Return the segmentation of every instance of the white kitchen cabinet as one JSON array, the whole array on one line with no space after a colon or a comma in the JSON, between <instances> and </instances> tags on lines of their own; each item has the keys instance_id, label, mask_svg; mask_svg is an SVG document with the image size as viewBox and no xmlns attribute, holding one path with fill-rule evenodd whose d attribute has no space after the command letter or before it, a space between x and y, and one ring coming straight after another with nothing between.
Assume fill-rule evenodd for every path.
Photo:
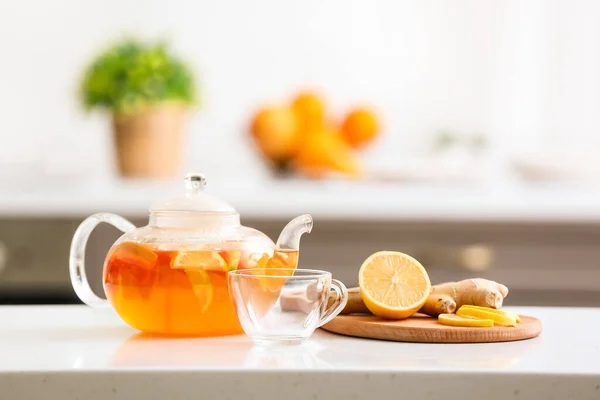
<instances>
[{"instance_id":1,"label":"white kitchen cabinet","mask_svg":"<svg viewBox=\"0 0 600 400\"><path fill-rule=\"evenodd\" d=\"M600 224L530 223L525 224L503 223L432 222L336 221L317 218L312 233L301 238L300 267L326 269L350 286L356 285L358 268L366 257L377 250L399 250L413 255L425 265L434 283L480 276L500 281L512 289L506 304L540 305L599 306L600 299ZM71 237L82 218L32 219L0 219L0 240L4 245L4 258L0 280L0 299L33 299L37 298L74 299L68 272L68 255ZM101 292L101 270L105 254L120 232L108 225L100 225L91 237L86 254L89 278L95 291ZM275 240L288 219L254 219L243 219L243 223L261 230ZM146 224L147 220L138 217L131 220L138 225Z\"/></svg>"}]
</instances>

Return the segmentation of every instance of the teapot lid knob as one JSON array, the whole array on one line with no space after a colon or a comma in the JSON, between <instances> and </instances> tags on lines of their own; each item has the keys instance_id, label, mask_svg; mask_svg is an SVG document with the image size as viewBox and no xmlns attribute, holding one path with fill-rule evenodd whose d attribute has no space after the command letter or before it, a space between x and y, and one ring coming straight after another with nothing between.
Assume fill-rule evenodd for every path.
<instances>
[{"instance_id":1,"label":"teapot lid knob","mask_svg":"<svg viewBox=\"0 0 600 400\"><path fill-rule=\"evenodd\" d=\"M184 212L192 212L215 215L216 214L237 214L236 210L226 202L205 192L206 180L204 175L200 173L189 173L184 177L185 192L181 195L162 202L156 203L150 208L151 213Z\"/></svg>"},{"instance_id":2,"label":"teapot lid knob","mask_svg":"<svg viewBox=\"0 0 600 400\"><path fill-rule=\"evenodd\" d=\"M185 176L184 182L185 180L185 189L192 191L202 191L206 185L206 179L204 175L200 173L190 173Z\"/></svg>"}]
</instances>

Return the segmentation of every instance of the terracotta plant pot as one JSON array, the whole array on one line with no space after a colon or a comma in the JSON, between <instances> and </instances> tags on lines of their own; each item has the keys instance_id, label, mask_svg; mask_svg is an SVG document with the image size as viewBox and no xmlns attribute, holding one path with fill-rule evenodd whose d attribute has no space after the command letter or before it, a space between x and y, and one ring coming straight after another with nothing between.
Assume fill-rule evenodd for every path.
<instances>
[{"instance_id":1,"label":"terracotta plant pot","mask_svg":"<svg viewBox=\"0 0 600 400\"><path fill-rule=\"evenodd\" d=\"M127 177L156 178L173 178L179 171L182 155L182 147L186 107L181 105L159 105L134 114L120 115L114 115L113 120L117 161L119 169L121 175Z\"/></svg>"}]
</instances>

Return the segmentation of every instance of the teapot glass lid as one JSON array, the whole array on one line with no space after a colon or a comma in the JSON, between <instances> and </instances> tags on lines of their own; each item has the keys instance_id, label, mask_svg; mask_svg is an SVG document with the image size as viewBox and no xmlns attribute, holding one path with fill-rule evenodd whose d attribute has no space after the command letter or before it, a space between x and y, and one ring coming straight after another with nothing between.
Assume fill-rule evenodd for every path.
<instances>
[{"instance_id":1,"label":"teapot glass lid","mask_svg":"<svg viewBox=\"0 0 600 400\"><path fill-rule=\"evenodd\" d=\"M236 210L229 204L218 198L210 195L204 192L206 184L206 179L203 174L197 173L190 173L185 176L184 183L185 190L184 194L159 203L154 204L150 209L150 213L157 213L184 212L210 214L237 214Z\"/></svg>"}]
</instances>

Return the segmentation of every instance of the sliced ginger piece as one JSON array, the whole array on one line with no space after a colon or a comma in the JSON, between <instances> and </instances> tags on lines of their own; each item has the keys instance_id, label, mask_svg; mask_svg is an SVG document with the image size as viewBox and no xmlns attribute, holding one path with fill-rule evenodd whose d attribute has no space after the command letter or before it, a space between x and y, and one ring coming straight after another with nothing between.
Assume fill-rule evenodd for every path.
<instances>
[{"instance_id":1,"label":"sliced ginger piece","mask_svg":"<svg viewBox=\"0 0 600 400\"><path fill-rule=\"evenodd\" d=\"M464 327L494 327L494 321L491 319L483 319L471 317L464 316L460 316L453 314L440 314L438 317L438 322L444 325Z\"/></svg>"},{"instance_id":2,"label":"sliced ginger piece","mask_svg":"<svg viewBox=\"0 0 600 400\"><path fill-rule=\"evenodd\" d=\"M496 313L489 310L481 309L476 309L462 306L455 314L459 316L480 318L481 319L489 319L493 320L495 324L503 326L516 326L516 320L513 315L503 314Z\"/></svg>"},{"instance_id":3,"label":"sliced ginger piece","mask_svg":"<svg viewBox=\"0 0 600 400\"><path fill-rule=\"evenodd\" d=\"M484 307L471 305L464 305L460 308L468 309L481 310L489 312L492 312L501 315L511 316L515 319L517 323L521 323L521 319L520 317L517 313L509 311L493 309L488 307Z\"/></svg>"}]
</instances>

